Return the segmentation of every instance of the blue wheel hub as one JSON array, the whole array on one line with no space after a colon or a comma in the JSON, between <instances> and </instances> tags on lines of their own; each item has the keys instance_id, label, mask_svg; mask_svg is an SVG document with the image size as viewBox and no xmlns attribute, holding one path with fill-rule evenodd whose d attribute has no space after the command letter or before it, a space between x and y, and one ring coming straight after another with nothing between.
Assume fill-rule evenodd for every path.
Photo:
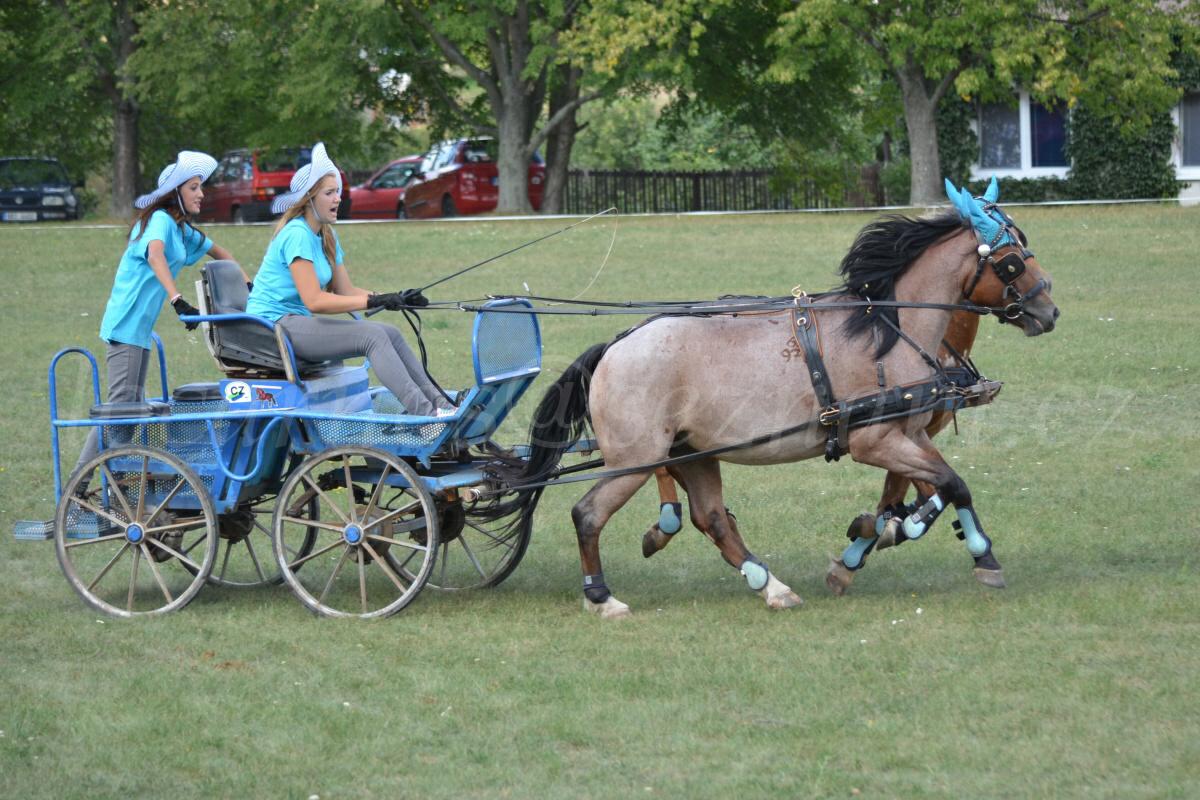
<instances>
[{"instance_id":1,"label":"blue wheel hub","mask_svg":"<svg viewBox=\"0 0 1200 800\"><path fill-rule=\"evenodd\" d=\"M142 526L137 524L130 524L126 530L126 537L128 542L137 544L142 541L145 535Z\"/></svg>"},{"instance_id":2,"label":"blue wheel hub","mask_svg":"<svg viewBox=\"0 0 1200 800\"><path fill-rule=\"evenodd\" d=\"M364 538L364 531L358 524L350 524L344 527L343 535L346 542L352 545L360 544Z\"/></svg>"}]
</instances>

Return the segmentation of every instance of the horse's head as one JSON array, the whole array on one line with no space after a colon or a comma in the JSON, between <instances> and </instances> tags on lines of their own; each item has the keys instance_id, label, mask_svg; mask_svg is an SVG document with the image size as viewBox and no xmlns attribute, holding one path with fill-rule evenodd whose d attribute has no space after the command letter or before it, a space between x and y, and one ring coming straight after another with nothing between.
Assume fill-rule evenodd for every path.
<instances>
[{"instance_id":1,"label":"horse's head","mask_svg":"<svg viewBox=\"0 0 1200 800\"><path fill-rule=\"evenodd\" d=\"M963 295L970 304L989 307L1002 323L1006 322L1020 326L1029 337L1052 331L1060 313L1050 294L1052 280L1028 248L1025 235L997 205L999 188L994 177L982 198L975 198L965 189L956 189L948 179L945 183L947 194L962 220L970 225L978 240L976 267L964 285Z\"/></svg>"}]
</instances>

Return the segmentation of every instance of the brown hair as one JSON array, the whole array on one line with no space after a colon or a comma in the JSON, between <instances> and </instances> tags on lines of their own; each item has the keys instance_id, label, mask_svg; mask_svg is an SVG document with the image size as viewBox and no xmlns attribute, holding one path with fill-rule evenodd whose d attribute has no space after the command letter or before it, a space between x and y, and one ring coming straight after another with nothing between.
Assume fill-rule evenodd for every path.
<instances>
[{"instance_id":1,"label":"brown hair","mask_svg":"<svg viewBox=\"0 0 1200 800\"><path fill-rule=\"evenodd\" d=\"M146 230L151 217L157 210L162 210L172 217L181 230L187 225L203 235L182 210L175 190L162 197L146 208L135 212L127 237L137 228L138 232L134 240L139 240Z\"/></svg>"},{"instance_id":2,"label":"brown hair","mask_svg":"<svg viewBox=\"0 0 1200 800\"><path fill-rule=\"evenodd\" d=\"M308 204L321 189L322 185L326 179L332 177L332 173L318 180L316 184L299 200L284 212L276 226L272 235L272 239L291 221L303 215ZM331 268L336 265L336 242L333 230L330 224L321 221L319 234L322 242L322 249Z\"/></svg>"}]
</instances>

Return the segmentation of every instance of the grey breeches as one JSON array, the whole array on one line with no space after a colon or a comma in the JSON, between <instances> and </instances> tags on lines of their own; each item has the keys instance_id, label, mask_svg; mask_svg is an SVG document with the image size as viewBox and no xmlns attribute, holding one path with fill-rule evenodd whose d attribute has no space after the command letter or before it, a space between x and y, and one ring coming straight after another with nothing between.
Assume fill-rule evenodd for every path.
<instances>
[{"instance_id":1,"label":"grey breeches","mask_svg":"<svg viewBox=\"0 0 1200 800\"><path fill-rule=\"evenodd\" d=\"M122 343L108 342L106 350L106 364L108 376L107 403L145 401L145 384L148 370L150 350L137 346ZM78 469L85 462L96 456L99 451L99 428L91 428L81 454L74 469ZM117 433L119 429L114 428L112 432Z\"/></svg>"},{"instance_id":2,"label":"grey breeches","mask_svg":"<svg viewBox=\"0 0 1200 800\"><path fill-rule=\"evenodd\" d=\"M398 330L389 325L365 321L288 314L278 321L288 335L296 355L311 361L333 360L365 355L379 379L395 396L410 414L433 415L438 408L450 405L429 379L419 360Z\"/></svg>"}]
</instances>

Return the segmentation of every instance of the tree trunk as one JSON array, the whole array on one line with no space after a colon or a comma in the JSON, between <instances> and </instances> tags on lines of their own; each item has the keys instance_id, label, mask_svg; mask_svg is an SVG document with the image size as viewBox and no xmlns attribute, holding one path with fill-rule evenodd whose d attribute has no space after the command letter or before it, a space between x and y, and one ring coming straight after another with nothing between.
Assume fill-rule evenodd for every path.
<instances>
[{"instance_id":1,"label":"tree trunk","mask_svg":"<svg viewBox=\"0 0 1200 800\"><path fill-rule=\"evenodd\" d=\"M546 174L543 201L541 209L543 213L558 214L564 211L566 186L571 154L576 135L580 129L576 121L576 110L572 109L546 140ZM562 64L557 70L556 83L550 95L549 115L552 119L556 112L579 97L579 81L581 69Z\"/></svg>"},{"instance_id":2,"label":"tree trunk","mask_svg":"<svg viewBox=\"0 0 1200 800\"><path fill-rule=\"evenodd\" d=\"M528 196L528 173L529 159L525 154L529 136L527 117L530 112L528 98L521 96L510 96L505 98L504 106L499 111L498 164L499 196L497 210L503 214L526 214L533 211Z\"/></svg>"},{"instance_id":3,"label":"tree trunk","mask_svg":"<svg viewBox=\"0 0 1200 800\"><path fill-rule=\"evenodd\" d=\"M125 64L136 48L137 25L134 16L134 3L123 1L116 3L115 40L112 44L114 56L114 66L111 77L112 87L110 94L114 107L113 148L113 176L111 202L113 215L127 216L131 213L140 182L139 126L140 118L140 104L132 97L124 76Z\"/></svg>"},{"instance_id":4,"label":"tree trunk","mask_svg":"<svg viewBox=\"0 0 1200 800\"><path fill-rule=\"evenodd\" d=\"M114 115L113 142L113 178L111 196L111 209L114 216L124 217L130 215L140 180L139 149L139 129L140 108L137 102L131 99L122 99L117 105Z\"/></svg>"},{"instance_id":5,"label":"tree trunk","mask_svg":"<svg viewBox=\"0 0 1200 800\"><path fill-rule=\"evenodd\" d=\"M896 71L902 94L911 160L911 181L910 204L914 206L931 206L942 202L940 154L938 148L936 110L940 92L930 90L920 67L912 63Z\"/></svg>"}]
</instances>

